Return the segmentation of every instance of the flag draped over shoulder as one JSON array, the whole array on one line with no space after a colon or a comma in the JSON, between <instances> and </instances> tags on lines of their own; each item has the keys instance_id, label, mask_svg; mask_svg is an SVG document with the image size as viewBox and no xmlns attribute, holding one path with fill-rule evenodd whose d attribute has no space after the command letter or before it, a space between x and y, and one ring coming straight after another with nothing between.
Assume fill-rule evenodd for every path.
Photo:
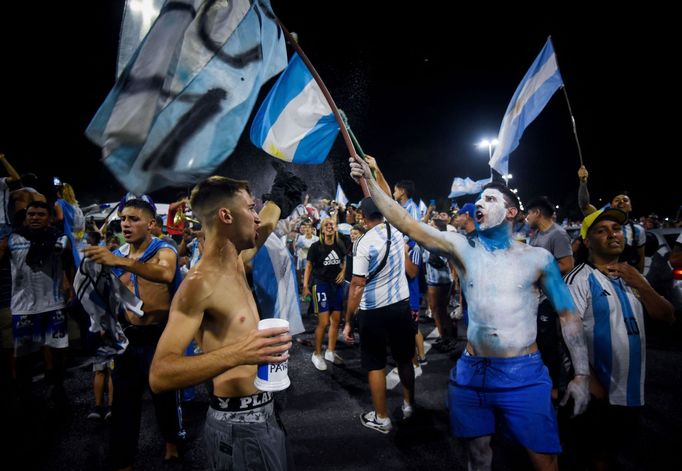
<instances>
[{"instance_id":1,"label":"flag draped over shoulder","mask_svg":"<svg viewBox=\"0 0 682 471\"><path fill-rule=\"evenodd\" d=\"M261 86L286 66L286 50L283 34L276 22L268 0L217 2L206 0L176 0L166 2L152 26L88 127L85 135L103 148L104 162L125 188L135 193L143 193L169 185L186 185L209 174L232 153L251 113Z\"/></svg>"},{"instance_id":2,"label":"flag draped over shoulder","mask_svg":"<svg viewBox=\"0 0 682 471\"><path fill-rule=\"evenodd\" d=\"M254 290L262 318L280 318L289 321L289 334L294 335L304 332L304 328L301 315L297 279L293 259L285 244L275 233L271 233L264 244L257 252L252 263L252 271L254 286Z\"/></svg>"},{"instance_id":3,"label":"flag draped over shoulder","mask_svg":"<svg viewBox=\"0 0 682 471\"><path fill-rule=\"evenodd\" d=\"M491 182L491 178L487 178L475 181L471 180L468 176L464 179L457 177L455 177L452 184L449 198L453 198L471 194L477 194L481 192L484 185Z\"/></svg>"},{"instance_id":4,"label":"flag draped over shoulder","mask_svg":"<svg viewBox=\"0 0 682 471\"><path fill-rule=\"evenodd\" d=\"M348 200L348 199L345 194L339 183L337 183L337 187L336 192L335 201L345 208L347 206Z\"/></svg>"},{"instance_id":5,"label":"flag draped over shoulder","mask_svg":"<svg viewBox=\"0 0 682 471\"><path fill-rule=\"evenodd\" d=\"M324 162L340 129L333 114L332 109L310 71L298 54L294 53L285 71L279 78L263 102L254 119L250 133L252 143L274 157L298 164L318 164Z\"/></svg>"},{"instance_id":6,"label":"flag draped over shoulder","mask_svg":"<svg viewBox=\"0 0 682 471\"><path fill-rule=\"evenodd\" d=\"M498 143L489 162L489 166L503 175L508 174L509 154L516 148L525 129L537 116L541 112L555 92L563 85L552 43L550 37L517 88L506 111L499 130Z\"/></svg>"}]
</instances>

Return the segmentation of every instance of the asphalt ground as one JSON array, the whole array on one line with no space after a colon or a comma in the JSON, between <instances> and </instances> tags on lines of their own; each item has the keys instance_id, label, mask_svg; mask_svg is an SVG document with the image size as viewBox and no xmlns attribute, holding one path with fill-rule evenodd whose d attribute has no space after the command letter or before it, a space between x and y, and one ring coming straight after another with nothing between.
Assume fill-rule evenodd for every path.
<instances>
[{"instance_id":1,"label":"asphalt ground","mask_svg":"<svg viewBox=\"0 0 682 471\"><path fill-rule=\"evenodd\" d=\"M466 470L464 446L450 435L446 396L448 375L464 343L459 341L456 351L445 353L430 350L421 376L416 381L416 410L413 419L401 421L401 393L399 385L388 392L388 402L395 429L388 436L363 427L359 416L372 408L366 375L360 364L359 346L338 342L337 351L346 361L340 366L328 364L327 371L319 372L310 361L316 317L304 316L306 331L298 337L291 350L289 373L292 383L288 390L276 394L276 403L289 437L297 470ZM3 386L2 415L3 437L0 470L108 470L109 429L107 424L86 419L94 404L90 359L74 344L71 352L69 373L65 383L70 405L69 411L54 411L44 399L45 385L41 376L36 376L29 410L20 410L9 398L9 389ZM682 470L682 458L677 448L682 437L682 350L663 334L663 340L653 339L649 344L647 359L646 407L643 412L640 430L636 431L635 445L619 457L619 468L626 470ZM201 384L195 388L196 398L182 404L188 441L183 448L182 462L171 465L162 464L163 442L156 426L151 399L145 394L138 452L135 470L205 469L204 450L200 436L208 403L208 390ZM529 469L522 452L512 444L496 439L493 470ZM426 337L434 330L434 323L423 316L420 327ZM563 459L563 469L570 469ZM394 365L388 364L387 373Z\"/></svg>"}]
</instances>

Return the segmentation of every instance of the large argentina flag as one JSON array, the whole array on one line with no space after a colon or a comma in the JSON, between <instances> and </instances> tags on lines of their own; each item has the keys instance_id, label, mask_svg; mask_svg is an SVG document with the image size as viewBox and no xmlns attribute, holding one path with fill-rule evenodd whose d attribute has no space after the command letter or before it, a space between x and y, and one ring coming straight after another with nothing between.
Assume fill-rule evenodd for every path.
<instances>
[{"instance_id":1,"label":"large argentina flag","mask_svg":"<svg viewBox=\"0 0 682 471\"><path fill-rule=\"evenodd\" d=\"M324 162L339 131L339 127L335 119L331 108L309 70L299 55L294 53L285 71L279 78L265 99L254 119L250 133L251 140L255 146L259 147L272 156L282 160L300 164L318 164Z\"/></svg>"},{"instance_id":2,"label":"large argentina flag","mask_svg":"<svg viewBox=\"0 0 682 471\"><path fill-rule=\"evenodd\" d=\"M291 255L285 244L275 233L271 233L264 244L257 252L252 262L252 272L255 295L262 318L280 318L289 321L289 334L295 335L305 331L302 321L299 299L298 287L294 263Z\"/></svg>"},{"instance_id":3,"label":"large argentina flag","mask_svg":"<svg viewBox=\"0 0 682 471\"><path fill-rule=\"evenodd\" d=\"M186 185L208 175L232 153L251 113L262 84L282 70L286 64L286 50L283 34L276 22L268 0L217 2L210 0L175 0L166 2L153 24L87 129L85 134L103 149L104 163L127 190L139 194L170 185Z\"/></svg>"},{"instance_id":4,"label":"large argentina flag","mask_svg":"<svg viewBox=\"0 0 682 471\"><path fill-rule=\"evenodd\" d=\"M525 129L537 116L544 108L555 92L563 85L552 43L549 37L546 43L517 88L505 113L497 139L498 143L489 162L489 166L504 176L508 174L509 155L517 147Z\"/></svg>"}]
</instances>

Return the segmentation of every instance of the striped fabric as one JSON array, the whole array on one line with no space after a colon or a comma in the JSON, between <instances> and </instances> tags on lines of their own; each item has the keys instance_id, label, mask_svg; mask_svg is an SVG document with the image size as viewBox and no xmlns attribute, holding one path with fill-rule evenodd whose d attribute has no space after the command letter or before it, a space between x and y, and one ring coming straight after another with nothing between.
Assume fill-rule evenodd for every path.
<instances>
[{"instance_id":1,"label":"striped fabric","mask_svg":"<svg viewBox=\"0 0 682 471\"><path fill-rule=\"evenodd\" d=\"M385 265L382 270L371 279L365 287L359 308L363 310L375 309L393 304L409 298L409 292L405 270L404 235L392 226L391 231L391 242L390 251ZM387 237L386 224L379 224L371 229L355 243L353 262L353 275L360 276L365 276L375 271L385 254Z\"/></svg>"},{"instance_id":2,"label":"striped fabric","mask_svg":"<svg viewBox=\"0 0 682 471\"><path fill-rule=\"evenodd\" d=\"M564 278L568 286L584 326L587 340L591 366L600 382L608 393L610 404L625 406L644 406L645 362L646 358L643 308L634 291L621 278L611 279L589 264L580 264Z\"/></svg>"},{"instance_id":3,"label":"striped fabric","mask_svg":"<svg viewBox=\"0 0 682 471\"><path fill-rule=\"evenodd\" d=\"M414 199L410 198L406 202L403 206L403 207L413 219L419 221L421 220L419 207L417 205L413 200Z\"/></svg>"}]
</instances>

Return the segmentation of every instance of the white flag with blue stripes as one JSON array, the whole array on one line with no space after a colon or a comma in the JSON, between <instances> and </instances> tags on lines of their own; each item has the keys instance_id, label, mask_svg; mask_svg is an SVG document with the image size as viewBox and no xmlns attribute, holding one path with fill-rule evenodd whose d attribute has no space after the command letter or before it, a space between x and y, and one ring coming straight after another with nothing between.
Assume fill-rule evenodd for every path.
<instances>
[{"instance_id":1,"label":"white flag with blue stripes","mask_svg":"<svg viewBox=\"0 0 682 471\"><path fill-rule=\"evenodd\" d=\"M337 188L336 193L335 200L337 203L345 208L346 207L348 202L348 198L346 196L339 183L337 183Z\"/></svg>"},{"instance_id":2,"label":"white flag with blue stripes","mask_svg":"<svg viewBox=\"0 0 682 471\"><path fill-rule=\"evenodd\" d=\"M501 124L498 136L498 143L489 162L489 166L503 175L508 175L509 154L516 148L525 129L537 116L544 108L555 92L563 85L552 43L549 37L547 42L515 91Z\"/></svg>"},{"instance_id":3,"label":"white flag with blue stripes","mask_svg":"<svg viewBox=\"0 0 682 471\"><path fill-rule=\"evenodd\" d=\"M104 163L126 189L137 194L146 193L169 185L186 186L212 173L233 151L248 121L262 85L285 68L287 56L283 33L277 24L269 0L217 2L206 0L175 0L166 3L86 130L86 136L102 148Z\"/></svg>"},{"instance_id":4,"label":"white flag with blue stripes","mask_svg":"<svg viewBox=\"0 0 682 471\"><path fill-rule=\"evenodd\" d=\"M472 194L477 194L482 192L484 185L491 182L491 178L487 178L475 181L468 177L464 178L455 177L452 184L449 198L455 198L461 196Z\"/></svg>"},{"instance_id":5,"label":"white flag with blue stripes","mask_svg":"<svg viewBox=\"0 0 682 471\"><path fill-rule=\"evenodd\" d=\"M277 81L265 99L254 119L250 133L252 143L272 156L282 160L300 164L318 164L324 162L339 131L339 127L335 119L330 105L307 67L298 54L294 54L286 69Z\"/></svg>"},{"instance_id":6,"label":"white flag with blue stripes","mask_svg":"<svg viewBox=\"0 0 682 471\"><path fill-rule=\"evenodd\" d=\"M298 284L293 259L285 244L275 233L271 233L264 244L257 252L252 263L252 272L255 295L262 318L280 318L289 321L289 334L295 335L305 331L302 320L299 299Z\"/></svg>"}]
</instances>

